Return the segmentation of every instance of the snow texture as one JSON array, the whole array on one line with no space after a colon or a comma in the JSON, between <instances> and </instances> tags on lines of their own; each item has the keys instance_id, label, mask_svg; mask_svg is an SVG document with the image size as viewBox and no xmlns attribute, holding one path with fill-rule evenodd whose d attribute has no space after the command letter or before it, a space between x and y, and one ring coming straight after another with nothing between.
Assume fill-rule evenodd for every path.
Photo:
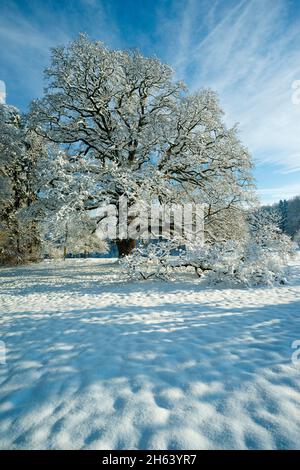
<instances>
[{"instance_id":1,"label":"snow texture","mask_svg":"<svg viewBox=\"0 0 300 470\"><path fill-rule=\"evenodd\" d=\"M186 274L173 283L146 281L142 283L120 282L117 264L101 260L68 260L64 262L46 262L25 267L1 269L0 274L1 311L0 316L0 340L6 344L6 365L0 363L0 449L265 449L292 449L300 447L300 363L292 363L292 343L300 338L300 259L291 262L291 282L287 285L273 288L227 289L200 287L198 280Z\"/></svg>"}]
</instances>

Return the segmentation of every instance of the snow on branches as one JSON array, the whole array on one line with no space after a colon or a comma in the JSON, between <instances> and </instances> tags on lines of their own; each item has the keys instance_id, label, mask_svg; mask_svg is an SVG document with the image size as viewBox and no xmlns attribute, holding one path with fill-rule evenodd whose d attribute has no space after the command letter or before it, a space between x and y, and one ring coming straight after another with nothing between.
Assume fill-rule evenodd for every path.
<instances>
[{"instance_id":1,"label":"snow on branches","mask_svg":"<svg viewBox=\"0 0 300 470\"><path fill-rule=\"evenodd\" d=\"M49 141L62 147L69 160L77 166L77 178L83 180L88 174L89 180L83 203L87 211L100 207L108 198L113 205L122 196L126 195L132 205L141 200L148 202L154 199L164 203L200 202L207 205L206 219L207 237L216 240L240 238L243 226L242 220L245 204L252 199L253 180L251 173L252 166L251 157L238 139L236 127L227 128L222 120L222 111L215 93L209 89L190 94L183 83L175 81L172 69L155 58L146 58L136 51L111 50L99 42L90 41L85 35L80 35L78 39L66 46L55 48L52 53L52 61L46 72L47 87L43 98L32 102L30 120L37 133Z\"/></svg>"},{"instance_id":2,"label":"snow on branches","mask_svg":"<svg viewBox=\"0 0 300 470\"><path fill-rule=\"evenodd\" d=\"M30 260L36 260L39 256L39 234L34 220L21 220L20 211L27 209L35 199L35 193L33 189L36 161L41 152L41 142L39 137L30 132L19 112L16 108L0 103L0 263L13 264Z\"/></svg>"},{"instance_id":3,"label":"snow on branches","mask_svg":"<svg viewBox=\"0 0 300 470\"><path fill-rule=\"evenodd\" d=\"M17 111L5 106L0 108L0 155L3 169L0 174L1 196L3 200L0 239L0 246L10 246L5 237L13 240L13 251L20 253L20 239L25 240L24 231L20 237L20 221L36 235L35 245L41 247L43 254L75 252L101 251L106 249L106 243L97 238L97 228L103 220L98 215L105 205L115 205L125 196L130 214L140 204L180 205L199 204L204 206L204 227L205 243L180 238L144 243L128 235L121 237L119 232L114 236L124 268L133 279L167 278L180 269L193 269L198 276L212 283L225 282L245 285L268 284L285 281L282 266L293 250L291 240L281 233L273 216L259 211L249 212L254 202L251 156L239 140L236 127L228 128L223 121L223 113L216 95L210 88L190 93L182 82L175 81L172 69L155 58L147 58L137 51L111 50L100 42L91 41L84 34L66 46L53 48L51 62L46 72L46 87L43 97L33 102L25 124Z\"/></svg>"},{"instance_id":4,"label":"snow on branches","mask_svg":"<svg viewBox=\"0 0 300 470\"><path fill-rule=\"evenodd\" d=\"M125 257L121 262L123 268L132 280L155 278L167 280L174 278L176 269L191 268L196 272L199 278L205 278L206 283L249 286L282 284L286 282L286 276L284 265L290 256L294 255L295 247L290 238L280 232L276 223L276 215L258 211L250 214L248 236L243 240L231 240L215 243L200 243L197 239L192 242L180 239L160 241L136 248L131 255Z\"/></svg>"}]
</instances>

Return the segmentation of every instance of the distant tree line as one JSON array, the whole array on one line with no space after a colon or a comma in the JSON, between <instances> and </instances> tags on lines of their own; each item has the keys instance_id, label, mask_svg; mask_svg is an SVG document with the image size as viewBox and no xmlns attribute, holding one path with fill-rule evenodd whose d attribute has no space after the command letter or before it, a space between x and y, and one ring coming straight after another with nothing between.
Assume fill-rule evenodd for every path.
<instances>
[{"instance_id":1,"label":"distant tree line","mask_svg":"<svg viewBox=\"0 0 300 470\"><path fill-rule=\"evenodd\" d=\"M268 210L276 210L280 216L280 220L279 225L282 232L288 235L294 239L298 238L300 233L300 196L297 196L288 200L284 199L272 205L265 206L264 208Z\"/></svg>"}]
</instances>

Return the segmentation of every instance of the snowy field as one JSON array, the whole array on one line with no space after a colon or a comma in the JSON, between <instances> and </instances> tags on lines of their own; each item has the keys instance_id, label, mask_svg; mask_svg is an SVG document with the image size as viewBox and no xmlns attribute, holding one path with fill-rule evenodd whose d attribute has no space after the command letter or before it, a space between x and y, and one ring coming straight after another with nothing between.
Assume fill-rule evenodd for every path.
<instances>
[{"instance_id":1,"label":"snowy field","mask_svg":"<svg viewBox=\"0 0 300 470\"><path fill-rule=\"evenodd\" d=\"M291 280L288 285L275 288L239 289L201 288L197 278L186 276L172 283L150 281L142 283L120 282L116 265L106 260L69 260L65 262L47 262L27 267L0 269L0 340L6 344L6 365L0 363L0 449L219 449L265 449L300 448L300 364L292 364L292 342L300 339L300 259L290 264Z\"/></svg>"}]
</instances>

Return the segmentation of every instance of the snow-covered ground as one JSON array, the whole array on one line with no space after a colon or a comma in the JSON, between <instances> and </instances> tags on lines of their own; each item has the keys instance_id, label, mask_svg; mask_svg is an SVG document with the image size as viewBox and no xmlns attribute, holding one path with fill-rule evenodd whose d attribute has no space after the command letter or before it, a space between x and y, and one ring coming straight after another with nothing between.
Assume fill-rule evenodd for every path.
<instances>
[{"instance_id":1,"label":"snow-covered ground","mask_svg":"<svg viewBox=\"0 0 300 470\"><path fill-rule=\"evenodd\" d=\"M292 342L300 339L300 259L291 263L291 284L275 288L239 289L201 288L197 279L188 276L174 283L151 282L137 283L119 281L117 265L99 260L73 260L0 270L0 340L6 344L6 365L0 364L0 448L101 449L137 449L285 448L300 448L300 364L292 363Z\"/></svg>"}]
</instances>

